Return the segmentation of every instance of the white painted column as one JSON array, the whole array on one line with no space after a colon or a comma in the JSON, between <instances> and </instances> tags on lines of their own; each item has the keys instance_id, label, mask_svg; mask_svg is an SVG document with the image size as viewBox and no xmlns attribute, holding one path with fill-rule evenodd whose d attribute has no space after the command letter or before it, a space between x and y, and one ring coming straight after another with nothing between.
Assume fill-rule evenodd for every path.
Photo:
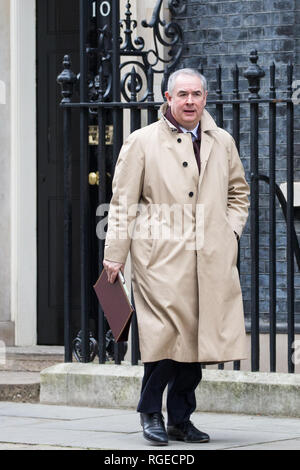
<instances>
[{"instance_id":1,"label":"white painted column","mask_svg":"<svg viewBox=\"0 0 300 470\"><path fill-rule=\"evenodd\" d=\"M10 7L9 0L0 0L0 124L0 215L0 277L0 340L6 345L12 345L14 342L14 326L11 320L10 295L10 283L11 275L10 262L11 264L10 241L11 236L10 227L11 210L10 187L10 174L11 170L10 161L10 134L11 130L10 111L10 27L9 23L10 13Z\"/></svg>"},{"instance_id":2,"label":"white painted column","mask_svg":"<svg viewBox=\"0 0 300 470\"><path fill-rule=\"evenodd\" d=\"M12 208L11 231L12 235L11 264L12 275L11 286L11 307L12 319L15 323L15 341L17 346L36 345L37 335L37 194L36 170L37 166L36 137L36 9L35 0L10 0L11 10L11 124L11 192Z\"/></svg>"}]
</instances>

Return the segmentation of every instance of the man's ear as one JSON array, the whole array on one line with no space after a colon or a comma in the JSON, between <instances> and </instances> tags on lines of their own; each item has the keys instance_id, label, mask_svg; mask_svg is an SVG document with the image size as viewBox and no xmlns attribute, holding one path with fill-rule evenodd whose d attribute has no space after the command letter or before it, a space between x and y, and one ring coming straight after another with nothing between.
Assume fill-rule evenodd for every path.
<instances>
[{"instance_id":1,"label":"man's ear","mask_svg":"<svg viewBox=\"0 0 300 470\"><path fill-rule=\"evenodd\" d=\"M166 91L165 94L165 96L169 105L170 105L172 97L170 95L168 91Z\"/></svg>"}]
</instances>

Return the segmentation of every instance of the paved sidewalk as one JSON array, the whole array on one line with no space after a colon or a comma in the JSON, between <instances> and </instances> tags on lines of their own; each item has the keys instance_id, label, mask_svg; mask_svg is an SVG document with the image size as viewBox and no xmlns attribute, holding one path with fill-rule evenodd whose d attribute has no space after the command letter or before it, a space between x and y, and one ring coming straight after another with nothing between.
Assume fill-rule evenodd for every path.
<instances>
[{"instance_id":1,"label":"paved sidewalk","mask_svg":"<svg viewBox=\"0 0 300 470\"><path fill-rule=\"evenodd\" d=\"M139 415L133 410L100 409L16 403L0 402L0 450L10 449L17 450L25 449L50 450L65 449L133 450L153 450L157 447L149 446L143 439L139 422ZM211 442L207 444L198 444L194 445L171 441L168 447L159 447L159 451L217 450L226 450L230 449L241 450L300 450L300 419L211 413L195 413L192 420L194 424L211 436Z\"/></svg>"}]
</instances>

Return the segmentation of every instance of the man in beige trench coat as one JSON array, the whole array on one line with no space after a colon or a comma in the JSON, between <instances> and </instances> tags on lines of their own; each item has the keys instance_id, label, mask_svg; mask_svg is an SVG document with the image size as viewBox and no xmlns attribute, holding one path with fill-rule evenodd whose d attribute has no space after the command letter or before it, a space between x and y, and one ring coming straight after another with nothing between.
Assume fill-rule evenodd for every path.
<instances>
[{"instance_id":1,"label":"man in beige trench coat","mask_svg":"<svg viewBox=\"0 0 300 470\"><path fill-rule=\"evenodd\" d=\"M245 359L245 331L242 298L237 266L238 240L247 221L249 188L234 141L228 132L218 127L206 109L207 87L205 78L195 70L182 69L171 75L166 94L167 102L161 108L162 117L159 121L132 133L122 147L115 170L105 246L104 263L110 282L114 282L119 270L123 268L130 250L132 265L132 283L137 312L141 357L145 369L139 405L143 435L151 444L166 445L169 438L189 442L208 442L209 436L196 428L189 419L196 407L195 390L201 379L201 363L215 363ZM161 410L163 392L168 384L167 402L168 426L166 431Z\"/></svg>"}]
</instances>

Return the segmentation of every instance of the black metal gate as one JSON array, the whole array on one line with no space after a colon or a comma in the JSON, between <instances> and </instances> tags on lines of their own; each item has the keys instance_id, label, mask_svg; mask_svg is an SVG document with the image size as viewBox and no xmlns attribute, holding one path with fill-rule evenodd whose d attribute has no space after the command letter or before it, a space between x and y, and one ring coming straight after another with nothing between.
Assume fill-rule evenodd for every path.
<instances>
[{"instance_id":1,"label":"black metal gate","mask_svg":"<svg viewBox=\"0 0 300 470\"><path fill-rule=\"evenodd\" d=\"M150 22L142 21L142 27L153 29L153 41L151 49L147 49L143 37L133 37L138 23L132 19L131 3L127 1L124 21L120 21L120 9L119 0L80 0L80 73L77 77L72 71L70 57L64 56L64 70L58 78L62 88L62 108L64 116L64 178L65 182L64 243L64 264L65 362L72 362L73 348L77 359L83 362L92 361L98 353L100 363L112 358L119 364L125 355L124 347L113 343L102 311L97 303L92 287L102 268L104 241L96 237L96 212L98 207L109 203L111 195L111 182L119 152L123 141L124 111L129 110L129 132L156 121L170 72L180 67L180 60L183 49L183 40L181 28L174 22L167 23L161 18L163 1L158 0ZM213 109L218 126L223 127L225 118L230 112L231 130L239 149L241 132L241 111L246 107L250 110L248 122L251 196L250 225L251 277L251 359L253 372L259 370L259 334L260 330L259 281L260 190L259 181L267 182L269 189L269 304L270 370L276 372L276 335L277 331L276 304L276 199L280 202L286 221L287 247L287 305L288 371L294 372L295 309L294 292L294 257L300 268L300 252L294 225L294 170L293 166L294 150L294 107L292 98L293 66L288 64L286 87L282 96L277 99L275 83L275 64L270 66L269 97L263 98L259 97L260 81L265 73L258 64L257 51L251 51L249 66L243 75L248 81L250 94L245 98L240 98L238 67L233 68L232 97L224 99L222 91L222 71L220 67L216 69L216 83L215 98L208 100L208 107ZM71 317L71 236L72 228L71 205L71 153L70 142L72 113L80 112L80 214L81 330L74 342L70 333ZM276 182L276 128L277 110L285 107L287 196L286 200ZM259 167L259 119L262 108L267 109L269 128L269 175L261 174ZM132 327L132 364L137 364L139 359L137 325L134 319ZM155 76L161 74L161 101L154 101ZM179 1L169 0L170 13L180 7ZM98 213L98 222L104 220L107 213ZM95 319L95 328L91 334L91 318ZM240 363L234 363L234 369L239 369ZM75 101L75 90L80 99Z\"/></svg>"}]
</instances>

